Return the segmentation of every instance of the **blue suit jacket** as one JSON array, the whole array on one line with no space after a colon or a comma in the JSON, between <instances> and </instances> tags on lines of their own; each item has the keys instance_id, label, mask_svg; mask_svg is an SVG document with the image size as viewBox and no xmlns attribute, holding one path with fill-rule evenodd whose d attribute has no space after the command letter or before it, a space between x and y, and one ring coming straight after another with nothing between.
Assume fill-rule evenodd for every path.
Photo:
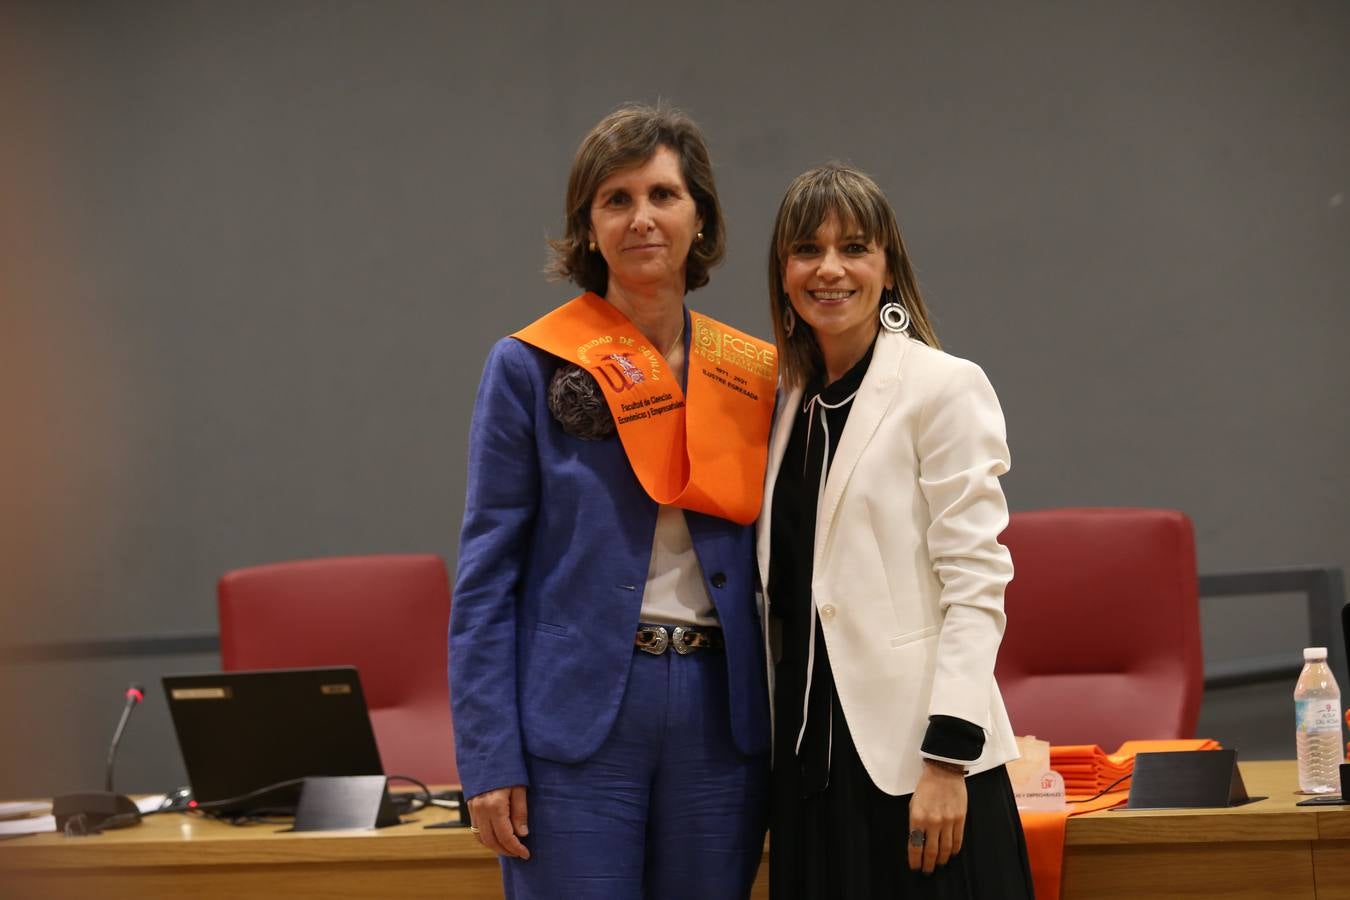
<instances>
[{"instance_id":1,"label":"blue suit jacket","mask_svg":"<svg viewBox=\"0 0 1350 900\"><path fill-rule=\"evenodd\" d=\"M627 684L659 508L637 482L617 435L590 442L566 434L548 410L547 388L561 361L549 354L510 337L492 347L478 393L471 427L467 491L450 625L449 666L457 761L466 796L527 781L524 753L564 762L582 761L596 751L611 730ZM686 510L686 522L726 639L731 728L736 745L748 755L768 752L769 722L763 646L757 608L753 528Z\"/></svg>"}]
</instances>

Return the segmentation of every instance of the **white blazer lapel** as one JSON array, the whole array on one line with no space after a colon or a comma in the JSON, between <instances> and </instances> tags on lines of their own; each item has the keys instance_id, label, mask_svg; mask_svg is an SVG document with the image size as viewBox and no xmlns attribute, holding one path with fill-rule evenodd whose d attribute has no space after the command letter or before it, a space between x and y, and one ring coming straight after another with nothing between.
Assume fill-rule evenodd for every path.
<instances>
[{"instance_id":1,"label":"white blazer lapel","mask_svg":"<svg viewBox=\"0 0 1350 900\"><path fill-rule=\"evenodd\" d=\"M769 445L763 498L757 526L757 555L761 587L767 598L768 571L773 493L792 428L794 413L801 401L803 390L799 387L788 391L785 396L781 396Z\"/></svg>"},{"instance_id":2,"label":"white blazer lapel","mask_svg":"<svg viewBox=\"0 0 1350 900\"><path fill-rule=\"evenodd\" d=\"M820 571L824 552L843 491L865 448L872 438L895 396L900 379L899 371L901 362L910 342L904 334L893 334L882 329L878 337L872 360L855 397L835 455L829 469L817 514L816 537L814 552L814 571Z\"/></svg>"}]
</instances>

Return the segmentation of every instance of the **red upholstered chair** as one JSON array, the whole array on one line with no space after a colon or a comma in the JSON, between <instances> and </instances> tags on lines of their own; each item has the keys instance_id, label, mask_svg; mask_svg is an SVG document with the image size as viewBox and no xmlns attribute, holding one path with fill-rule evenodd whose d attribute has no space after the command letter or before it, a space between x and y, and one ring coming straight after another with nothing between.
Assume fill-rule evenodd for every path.
<instances>
[{"instance_id":1,"label":"red upholstered chair","mask_svg":"<svg viewBox=\"0 0 1350 900\"><path fill-rule=\"evenodd\" d=\"M436 555L386 555L319 559L265 565L228 572L218 582L221 658L226 671L352 665L357 666L386 774L409 775L429 784L458 783L447 682L447 636L451 597L445 563Z\"/></svg>"},{"instance_id":2,"label":"red upholstered chair","mask_svg":"<svg viewBox=\"0 0 1350 900\"><path fill-rule=\"evenodd\" d=\"M1015 575L1005 594L1008 625L995 670L1015 732L1058 744L1097 744L1110 753L1127 739L1193 738L1203 689L1203 676L1195 548L1191 521L1181 512L1157 509L1108 508L1047 510L1013 514L1001 539L1011 552Z\"/></svg>"}]
</instances>

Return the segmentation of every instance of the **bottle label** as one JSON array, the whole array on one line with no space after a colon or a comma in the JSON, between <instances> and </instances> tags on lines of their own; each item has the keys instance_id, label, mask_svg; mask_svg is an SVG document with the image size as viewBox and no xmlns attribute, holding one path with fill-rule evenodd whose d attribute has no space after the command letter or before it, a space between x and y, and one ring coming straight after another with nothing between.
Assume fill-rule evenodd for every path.
<instances>
[{"instance_id":1,"label":"bottle label","mask_svg":"<svg viewBox=\"0 0 1350 900\"><path fill-rule=\"evenodd\" d=\"M1333 699L1324 699L1312 700L1296 700L1297 731L1301 733L1318 733L1330 731L1340 732L1339 703Z\"/></svg>"}]
</instances>

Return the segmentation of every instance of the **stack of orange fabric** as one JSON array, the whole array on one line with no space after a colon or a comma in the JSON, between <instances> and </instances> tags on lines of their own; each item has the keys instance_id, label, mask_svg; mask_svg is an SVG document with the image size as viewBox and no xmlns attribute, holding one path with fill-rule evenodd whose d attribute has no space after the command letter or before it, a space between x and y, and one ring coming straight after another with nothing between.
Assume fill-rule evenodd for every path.
<instances>
[{"instance_id":1,"label":"stack of orange fabric","mask_svg":"<svg viewBox=\"0 0 1350 900\"><path fill-rule=\"evenodd\" d=\"M1132 772L1133 756L1126 758L1119 755L1108 755L1098 745L1070 745L1066 746L1052 746L1050 752L1050 766L1063 776L1066 795L1071 797L1095 795Z\"/></svg>"},{"instance_id":2,"label":"stack of orange fabric","mask_svg":"<svg viewBox=\"0 0 1350 900\"><path fill-rule=\"evenodd\" d=\"M1115 753L1107 754L1097 745L1052 746L1050 750L1050 766L1064 777L1067 800L1071 801L1064 812L1020 812L1038 900L1059 900L1061 887L1065 828L1068 816L1117 806L1128 799L1128 778L1103 796L1086 802L1132 772L1136 754L1146 752L1209 750L1222 749L1217 741L1209 739L1183 740L1135 740L1125 742Z\"/></svg>"},{"instance_id":3,"label":"stack of orange fabric","mask_svg":"<svg viewBox=\"0 0 1350 900\"><path fill-rule=\"evenodd\" d=\"M1097 745L1052 746L1050 753L1050 766L1064 777L1066 795L1071 797L1093 796L1118 783L1121 788L1129 788L1122 780L1132 773L1135 754L1147 752L1220 749L1217 741L1206 739L1187 740L1136 740L1124 742L1115 753L1107 754Z\"/></svg>"}]
</instances>

